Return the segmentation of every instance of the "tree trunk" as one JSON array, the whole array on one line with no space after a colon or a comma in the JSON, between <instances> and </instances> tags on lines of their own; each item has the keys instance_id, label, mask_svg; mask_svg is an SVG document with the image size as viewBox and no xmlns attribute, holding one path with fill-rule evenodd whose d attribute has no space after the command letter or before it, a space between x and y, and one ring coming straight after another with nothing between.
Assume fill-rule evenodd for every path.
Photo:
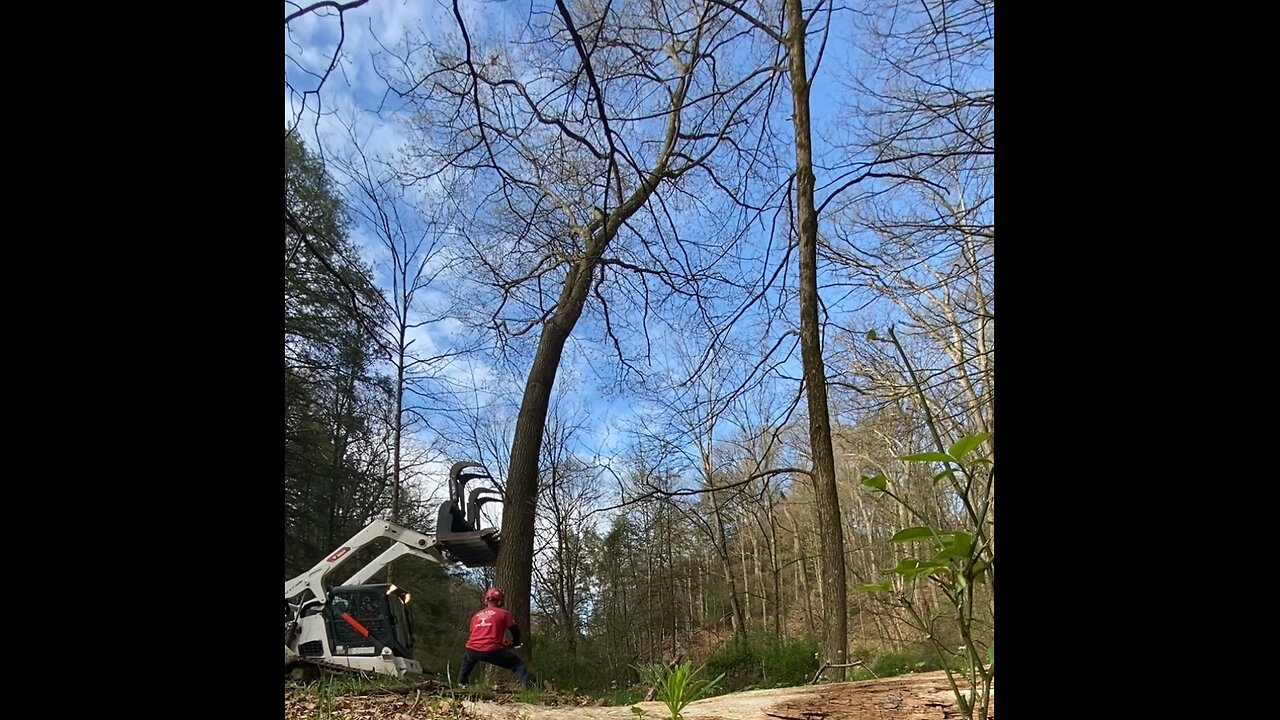
<instances>
[{"instance_id":1,"label":"tree trunk","mask_svg":"<svg viewBox=\"0 0 1280 720\"><path fill-rule=\"evenodd\" d=\"M745 533L749 532L741 528L736 539L739 546L740 563L742 572L743 582L742 591L744 606L744 616L749 623L751 616L751 592L746 551L746 543L742 536Z\"/></svg>"},{"instance_id":2,"label":"tree trunk","mask_svg":"<svg viewBox=\"0 0 1280 720\"><path fill-rule=\"evenodd\" d=\"M756 584L759 589L761 601L761 621L764 626L769 625L769 614L768 591L764 582L760 559L759 542L754 532L748 531L752 547L752 566Z\"/></svg>"},{"instance_id":3,"label":"tree trunk","mask_svg":"<svg viewBox=\"0 0 1280 720\"><path fill-rule=\"evenodd\" d=\"M672 656L677 655L678 647L681 612L679 606L678 583L675 573L674 559L675 555L674 549L671 545L674 533L669 522L665 539L666 574L667 588L664 599L664 606L668 608L664 614L671 618L672 628Z\"/></svg>"},{"instance_id":4,"label":"tree trunk","mask_svg":"<svg viewBox=\"0 0 1280 720\"><path fill-rule=\"evenodd\" d=\"M571 293L575 273L571 272L562 297L568 303L562 303L563 310L544 327L527 380L515 430L503 509L501 531L502 542L496 563L496 583L506 594L507 606L524 634L531 637L530 612L536 505L538 490L538 463L552 390L558 371L565 343L582 310L587 282L583 279L581 293ZM519 652L527 663L532 658L532 643L526 643Z\"/></svg>"},{"instance_id":5,"label":"tree trunk","mask_svg":"<svg viewBox=\"0 0 1280 720\"><path fill-rule=\"evenodd\" d=\"M393 459L392 474L393 496L391 521L400 524L401 476L402 464L401 460L403 427L403 404L405 380L405 362L407 354L405 341L406 337L407 317L402 315L399 330L398 356L396 365L397 375L395 394L395 405L393 419ZM392 583L393 564L386 567L386 582Z\"/></svg>"},{"instance_id":6,"label":"tree trunk","mask_svg":"<svg viewBox=\"0 0 1280 720\"><path fill-rule=\"evenodd\" d=\"M813 613L811 591L808 578L807 562L805 555L799 527L788 506L784 505L783 510L792 526L793 544L796 560L797 573L802 594L806 621L811 629L815 628L816 624Z\"/></svg>"},{"instance_id":7,"label":"tree trunk","mask_svg":"<svg viewBox=\"0 0 1280 720\"><path fill-rule=\"evenodd\" d=\"M648 652L651 657L655 655L654 625L653 578L653 564L652 539L650 535L646 544L646 581L645 585L646 599L645 607L647 611L646 616L646 629Z\"/></svg>"},{"instance_id":8,"label":"tree trunk","mask_svg":"<svg viewBox=\"0 0 1280 720\"><path fill-rule=\"evenodd\" d=\"M779 565L779 555L777 545L777 526L775 520L775 504L771 495L769 502L768 518L769 522L769 539L770 569L774 602L774 637L780 641L783 637L783 628L780 619L785 611L785 604L782 593L780 579L781 569Z\"/></svg>"},{"instance_id":9,"label":"tree trunk","mask_svg":"<svg viewBox=\"0 0 1280 720\"><path fill-rule=\"evenodd\" d=\"M566 641L571 667L571 672L576 684L578 672L576 594L578 563L576 551L579 545L569 546L573 541L565 523L569 518L556 517L556 521L561 524L557 527L558 543L557 553L560 566L560 573L557 581L562 624L566 633Z\"/></svg>"},{"instance_id":10,"label":"tree trunk","mask_svg":"<svg viewBox=\"0 0 1280 720\"><path fill-rule=\"evenodd\" d=\"M807 396L815 501L817 505L825 608L824 652L827 662L841 664L845 663L847 640L847 606L844 552L829 416L825 370L818 319L817 258L818 222L814 198L814 180L808 79L805 58L805 34L807 25L803 17L802 0L786 0L790 73L793 103L796 160L801 352ZM844 668L833 668L836 682L844 679Z\"/></svg>"},{"instance_id":11,"label":"tree trunk","mask_svg":"<svg viewBox=\"0 0 1280 720\"><path fill-rule=\"evenodd\" d=\"M404 396L405 374L404 368L407 353L404 348L405 333L403 323L401 329L400 348L397 366L397 376L395 396L393 449L393 489L392 522L399 524L402 481L401 475L402 469L403 400Z\"/></svg>"},{"instance_id":12,"label":"tree trunk","mask_svg":"<svg viewBox=\"0 0 1280 720\"><path fill-rule=\"evenodd\" d=\"M735 635L742 638L746 638L746 623L731 567L731 559L728 553L727 542L722 514L715 490L709 493L715 520L714 528L716 547L723 569L723 574L728 585Z\"/></svg>"}]
</instances>

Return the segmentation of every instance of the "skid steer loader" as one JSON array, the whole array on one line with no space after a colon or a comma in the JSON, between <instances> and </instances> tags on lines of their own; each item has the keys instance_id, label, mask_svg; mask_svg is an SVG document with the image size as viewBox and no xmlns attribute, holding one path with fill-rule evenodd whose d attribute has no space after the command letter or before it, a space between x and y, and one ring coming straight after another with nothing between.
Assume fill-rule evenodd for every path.
<instances>
[{"instance_id":1,"label":"skid steer loader","mask_svg":"<svg viewBox=\"0 0 1280 720\"><path fill-rule=\"evenodd\" d=\"M400 677L408 673L422 674L422 665L412 658L413 630L406 606L412 595L392 584L369 582L373 576L399 557L410 555L440 564L457 563L470 567L493 567L500 544L498 528L480 528L480 510L484 504L503 500L499 490L482 486L465 493L466 482L477 478L492 479L479 463L464 461L453 464L449 474L449 498L439 506L435 538L381 519L372 522L307 571L285 582L285 675L300 679L310 678L322 671L369 672ZM340 584L329 588L325 583L333 571L360 550L384 538L393 542L390 547Z\"/></svg>"}]
</instances>

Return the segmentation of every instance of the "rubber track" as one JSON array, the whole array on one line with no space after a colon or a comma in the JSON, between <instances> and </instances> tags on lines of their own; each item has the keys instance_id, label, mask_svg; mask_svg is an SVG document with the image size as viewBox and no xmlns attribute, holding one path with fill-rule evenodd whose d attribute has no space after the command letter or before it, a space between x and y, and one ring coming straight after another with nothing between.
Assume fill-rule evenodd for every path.
<instances>
[{"instance_id":1,"label":"rubber track","mask_svg":"<svg viewBox=\"0 0 1280 720\"><path fill-rule=\"evenodd\" d=\"M371 670L350 667L333 663L320 659L298 655L290 659L285 665L286 674L298 666L308 666L315 667L325 672L345 675L362 676L376 676L381 674ZM408 672L402 677L407 678L419 677L418 673ZM420 675L425 679L426 675Z\"/></svg>"}]
</instances>

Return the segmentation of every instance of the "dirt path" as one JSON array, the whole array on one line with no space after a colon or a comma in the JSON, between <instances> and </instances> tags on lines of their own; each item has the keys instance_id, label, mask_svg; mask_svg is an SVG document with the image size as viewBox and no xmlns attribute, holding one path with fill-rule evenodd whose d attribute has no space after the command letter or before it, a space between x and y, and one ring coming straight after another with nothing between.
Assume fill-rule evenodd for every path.
<instances>
[{"instance_id":1,"label":"dirt path","mask_svg":"<svg viewBox=\"0 0 1280 720\"><path fill-rule=\"evenodd\" d=\"M877 680L740 692L694 702L682 713L688 720L948 720L959 715L944 672L907 675ZM635 716L629 706L609 707L549 707L521 704L502 704L490 702L465 702L466 708L483 720L634 720ZM657 701L637 704L654 718L666 717L666 707ZM994 718L994 687L989 717Z\"/></svg>"}]
</instances>

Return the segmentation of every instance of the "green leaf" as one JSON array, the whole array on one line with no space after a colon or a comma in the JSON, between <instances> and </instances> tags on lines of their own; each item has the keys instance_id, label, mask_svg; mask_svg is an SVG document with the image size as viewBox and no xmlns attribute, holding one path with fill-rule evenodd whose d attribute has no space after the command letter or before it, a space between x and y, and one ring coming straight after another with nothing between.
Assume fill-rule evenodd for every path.
<instances>
[{"instance_id":1,"label":"green leaf","mask_svg":"<svg viewBox=\"0 0 1280 720\"><path fill-rule=\"evenodd\" d=\"M933 483L935 486L945 477L954 477L955 470L950 468L949 468L936 474L933 478Z\"/></svg>"},{"instance_id":2,"label":"green leaf","mask_svg":"<svg viewBox=\"0 0 1280 720\"><path fill-rule=\"evenodd\" d=\"M994 666L994 645L990 645L988 649L987 658L989 664Z\"/></svg>"},{"instance_id":3,"label":"green leaf","mask_svg":"<svg viewBox=\"0 0 1280 720\"><path fill-rule=\"evenodd\" d=\"M887 579L882 582L873 584L867 583L855 585L855 591L864 592L889 592L892 588L891 581Z\"/></svg>"},{"instance_id":4,"label":"green leaf","mask_svg":"<svg viewBox=\"0 0 1280 720\"><path fill-rule=\"evenodd\" d=\"M903 456L898 459L910 462L957 462L954 458L947 454L934 452L922 452Z\"/></svg>"},{"instance_id":5,"label":"green leaf","mask_svg":"<svg viewBox=\"0 0 1280 720\"><path fill-rule=\"evenodd\" d=\"M938 559L951 558L965 558L969 555L972 545L972 539L969 534L962 532L957 532L944 536L943 546L937 557Z\"/></svg>"},{"instance_id":6,"label":"green leaf","mask_svg":"<svg viewBox=\"0 0 1280 720\"><path fill-rule=\"evenodd\" d=\"M928 540L933 538L937 534L932 528L926 527L911 527L898 531L890 540L890 542L906 542L920 540Z\"/></svg>"},{"instance_id":7,"label":"green leaf","mask_svg":"<svg viewBox=\"0 0 1280 720\"><path fill-rule=\"evenodd\" d=\"M876 490L885 491L887 490L887 481L881 473L874 476L865 476L861 478L861 483Z\"/></svg>"},{"instance_id":8,"label":"green leaf","mask_svg":"<svg viewBox=\"0 0 1280 720\"><path fill-rule=\"evenodd\" d=\"M917 558L907 557L900 561L896 566L891 569L891 572L901 574L914 573L919 570L920 562Z\"/></svg>"},{"instance_id":9,"label":"green leaf","mask_svg":"<svg viewBox=\"0 0 1280 720\"><path fill-rule=\"evenodd\" d=\"M935 561L922 561L915 558L905 558L896 566L890 571L903 576L906 579L913 579L921 575L928 575L940 570L950 572L948 564Z\"/></svg>"},{"instance_id":10,"label":"green leaf","mask_svg":"<svg viewBox=\"0 0 1280 720\"><path fill-rule=\"evenodd\" d=\"M878 338L877 332L873 329L866 332L866 339L870 341L876 341Z\"/></svg>"},{"instance_id":11,"label":"green leaf","mask_svg":"<svg viewBox=\"0 0 1280 720\"><path fill-rule=\"evenodd\" d=\"M984 441L988 436L984 433L978 433L978 434L967 436L959 440L949 448L948 453L953 457L957 459L961 459Z\"/></svg>"},{"instance_id":12,"label":"green leaf","mask_svg":"<svg viewBox=\"0 0 1280 720\"><path fill-rule=\"evenodd\" d=\"M946 563L930 560L923 560L913 557L906 557L900 561L895 567L889 571L897 573L931 570L948 567Z\"/></svg>"}]
</instances>

